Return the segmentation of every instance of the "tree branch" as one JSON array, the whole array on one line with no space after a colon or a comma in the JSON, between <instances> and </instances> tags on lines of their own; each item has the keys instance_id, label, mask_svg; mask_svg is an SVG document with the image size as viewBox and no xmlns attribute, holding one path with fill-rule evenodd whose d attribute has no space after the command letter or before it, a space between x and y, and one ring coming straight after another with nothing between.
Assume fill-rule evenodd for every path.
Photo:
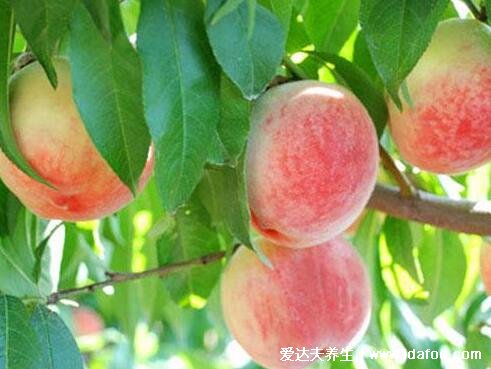
<instances>
[{"instance_id":1,"label":"tree branch","mask_svg":"<svg viewBox=\"0 0 491 369\"><path fill-rule=\"evenodd\" d=\"M397 183L402 197L409 197L413 196L414 192L413 187L410 182L404 174L397 167L393 159L392 158L382 145L379 144L379 151L382 164L386 171L390 173L390 174L394 179Z\"/></svg>"},{"instance_id":2,"label":"tree branch","mask_svg":"<svg viewBox=\"0 0 491 369\"><path fill-rule=\"evenodd\" d=\"M380 184L376 186L368 205L369 208L377 210L399 218L415 221L458 232L482 235L491 235L491 201L485 201L477 203L463 200L453 200L421 191L417 191L413 197L404 197L400 194L398 189Z\"/></svg>"},{"instance_id":3,"label":"tree branch","mask_svg":"<svg viewBox=\"0 0 491 369\"><path fill-rule=\"evenodd\" d=\"M434 195L421 191L415 191L411 197L404 197L399 188L377 184L367 207L400 218L428 224L453 231L481 235L491 235L491 201L477 203L469 201L454 200ZM98 290L105 287L150 277L164 277L170 274L198 266L202 266L216 262L225 257L226 252L217 252L202 257L186 261L166 265L158 268L136 273L107 272L108 279L81 287L63 290L51 294L47 300L47 304L55 304L63 299Z\"/></svg>"},{"instance_id":4,"label":"tree branch","mask_svg":"<svg viewBox=\"0 0 491 369\"><path fill-rule=\"evenodd\" d=\"M49 304L55 304L61 300L84 293L93 292L102 288L130 281L142 279L148 277L164 277L170 274L188 269L192 267L207 265L221 260L226 254L225 252L217 252L202 257L186 261L166 265L158 268L136 273L125 273L109 272L105 274L110 278L106 280L77 288L68 289L59 291L52 294L48 297L47 302Z\"/></svg>"},{"instance_id":5,"label":"tree branch","mask_svg":"<svg viewBox=\"0 0 491 369\"><path fill-rule=\"evenodd\" d=\"M473 15L477 20L485 22L486 20L486 13L484 9L481 12L479 9L473 2L472 0L463 0L463 1Z\"/></svg>"}]
</instances>

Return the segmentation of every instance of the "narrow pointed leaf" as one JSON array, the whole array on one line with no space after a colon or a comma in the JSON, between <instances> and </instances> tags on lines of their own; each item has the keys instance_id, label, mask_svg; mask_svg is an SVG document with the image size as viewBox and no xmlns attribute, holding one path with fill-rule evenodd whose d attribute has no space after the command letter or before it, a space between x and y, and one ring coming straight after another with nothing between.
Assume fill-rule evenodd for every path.
<instances>
[{"instance_id":1,"label":"narrow pointed leaf","mask_svg":"<svg viewBox=\"0 0 491 369\"><path fill-rule=\"evenodd\" d=\"M156 144L156 178L164 207L168 210L173 211L187 200L202 177L204 165L210 151L210 143L214 137L219 116L219 72L206 39L203 21L203 7L200 0L149 0L142 3L142 9L139 27L138 47L143 61L146 116L149 124L153 140Z\"/></svg>"},{"instance_id":2,"label":"narrow pointed leaf","mask_svg":"<svg viewBox=\"0 0 491 369\"><path fill-rule=\"evenodd\" d=\"M243 3L234 10L221 18L216 24L212 24L213 16L221 4L220 0L210 0L207 5L206 14L207 32L214 54L224 71L248 99L256 98L266 87L275 74L277 68L280 64L283 56L286 36L281 24L277 18L269 11L260 5L255 6L254 26L250 34L250 17L248 3Z\"/></svg>"},{"instance_id":3,"label":"narrow pointed leaf","mask_svg":"<svg viewBox=\"0 0 491 369\"><path fill-rule=\"evenodd\" d=\"M428 46L439 19L447 7L448 0L361 0L360 21L374 63L387 89L395 103L400 107L399 88L403 81L413 68Z\"/></svg>"},{"instance_id":4,"label":"narrow pointed leaf","mask_svg":"<svg viewBox=\"0 0 491 369\"><path fill-rule=\"evenodd\" d=\"M120 26L115 30L111 40L107 40L99 30L87 10L82 4L78 4L71 23L70 56L75 101L90 137L101 154L121 180L135 193L138 181L146 162L150 142L150 138L145 121L143 109L141 68L138 56L126 37L121 24L118 3L111 2L109 10L114 23Z\"/></svg>"},{"instance_id":5,"label":"narrow pointed leaf","mask_svg":"<svg viewBox=\"0 0 491 369\"><path fill-rule=\"evenodd\" d=\"M51 60L52 55L55 53L58 42L67 30L70 17L76 2L75 0L11 0L12 7L14 8L16 21L19 25L26 40L42 66L45 70L51 83L55 87L57 84L57 78L55 70Z\"/></svg>"},{"instance_id":6,"label":"narrow pointed leaf","mask_svg":"<svg viewBox=\"0 0 491 369\"><path fill-rule=\"evenodd\" d=\"M360 0L308 0L304 14L304 21L306 30L310 38L314 43L316 50L327 52L338 52L354 30L358 23Z\"/></svg>"}]
</instances>

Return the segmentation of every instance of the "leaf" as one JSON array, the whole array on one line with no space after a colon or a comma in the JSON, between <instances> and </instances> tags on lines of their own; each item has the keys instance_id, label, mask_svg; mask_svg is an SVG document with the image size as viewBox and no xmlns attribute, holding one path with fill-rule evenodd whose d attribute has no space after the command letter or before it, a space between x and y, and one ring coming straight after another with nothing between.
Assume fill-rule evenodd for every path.
<instances>
[{"instance_id":1,"label":"leaf","mask_svg":"<svg viewBox=\"0 0 491 369\"><path fill-rule=\"evenodd\" d=\"M489 368L491 365L491 338L483 333L482 334L478 328L475 328L468 333L465 349L470 353L480 353L480 357L468 360L470 369L476 369Z\"/></svg>"},{"instance_id":2,"label":"leaf","mask_svg":"<svg viewBox=\"0 0 491 369\"><path fill-rule=\"evenodd\" d=\"M435 234L431 232L426 232L422 245L419 249L419 255L420 263L424 279L423 285L429 293L429 297L424 306L413 306L413 310L415 311L425 324L430 325L435 318L449 307L453 306L463 286L466 272L466 258L462 244L456 234L447 231L437 230Z\"/></svg>"},{"instance_id":3,"label":"leaf","mask_svg":"<svg viewBox=\"0 0 491 369\"><path fill-rule=\"evenodd\" d=\"M150 142L150 138L144 116L141 84L142 80L139 57L125 36L120 17L118 0L111 0L109 7L114 31L113 40L109 43L98 30L89 13L82 3L78 5L71 23L70 56L75 100L86 128L96 147L120 179L134 194L137 188L140 175L146 163Z\"/></svg>"},{"instance_id":4,"label":"leaf","mask_svg":"<svg viewBox=\"0 0 491 369\"><path fill-rule=\"evenodd\" d=\"M256 6L254 29L251 35L248 34L248 27L249 13L247 4L243 3L215 24L211 24L211 19L220 5L220 0L209 0L206 7L207 34L216 58L226 74L239 88L247 99L253 99L262 93L275 74L281 62L284 51L285 39L285 34L279 21L270 12L260 5Z\"/></svg>"},{"instance_id":5,"label":"leaf","mask_svg":"<svg viewBox=\"0 0 491 369\"><path fill-rule=\"evenodd\" d=\"M337 53L341 48L355 29L358 23L358 17L360 4L360 0L308 0L303 16L307 33L318 51Z\"/></svg>"},{"instance_id":6,"label":"leaf","mask_svg":"<svg viewBox=\"0 0 491 369\"><path fill-rule=\"evenodd\" d=\"M226 0L218 9L213 16L212 21L211 19L211 24L214 25L219 21L225 16L237 9L238 6L242 4L244 0Z\"/></svg>"},{"instance_id":7,"label":"leaf","mask_svg":"<svg viewBox=\"0 0 491 369\"><path fill-rule=\"evenodd\" d=\"M132 245L134 238L134 231L132 224L134 214L126 208L113 217L105 219L101 225L103 243L107 249L106 252L111 254L109 270L121 272L131 272L134 260L133 252L133 248L127 245ZM110 312L120 323L120 330L128 336L129 342L133 342L135 337L138 322L142 315L142 308L138 298L140 291L140 282L136 281L130 284L122 284L115 287L114 295L109 297L101 292L97 294L100 297L99 304L107 304Z\"/></svg>"},{"instance_id":8,"label":"leaf","mask_svg":"<svg viewBox=\"0 0 491 369\"><path fill-rule=\"evenodd\" d=\"M88 269L88 277L93 280L100 280L104 278L105 266L102 261L94 252L91 248L90 244L92 236L92 231L79 229L75 224L64 223L65 235L60 273L60 277L58 289L66 289L71 288L76 285L78 272L83 263Z\"/></svg>"},{"instance_id":9,"label":"leaf","mask_svg":"<svg viewBox=\"0 0 491 369\"><path fill-rule=\"evenodd\" d=\"M222 74L221 82L220 103L220 118L217 129L220 138L229 156L231 157L233 165L237 164L238 158L243 151L248 136L250 125L250 121L251 103L243 97L239 89L231 82L229 78Z\"/></svg>"},{"instance_id":10,"label":"leaf","mask_svg":"<svg viewBox=\"0 0 491 369\"><path fill-rule=\"evenodd\" d=\"M65 369L68 362L70 369L82 369L84 368L81 354L73 337L70 331L58 315L44 306L37 305L31 317L31 323L37 338L42 354L42 359L35 368L42 369Z\"/></svg>"},{"instance_id":11,"label":"leaf","mask_svg":"<svg viewBox=\"0 0 491 369\"><path fill-rule=\"evenodd\" d=\"M388 216L385 221L383 229L388 249L395 263L396 263L403 267L412 277L415 281L419 280L415 258L413 254L414 247L415 245L412 237L411 230L408 222L403 220Z\"/></svg>"},{"instance_id":12,"label":"leaf","mask_svg":"<svg viewBox=\"0 0 491 369\"><path fill-rule=\"evenodd\" d=\"M57 86L57 76L51 58L55 54L57 45L59 41L68 29L69 20L74 8L76 0L10 0L15 13L15 18L21 30L29 45L46 72L49 79L53 87Z\"/></svg>"},{"instance_id":13,"label":"leaf","mask_svg":"<svg viewBox=\"0 0 491 369\"><path fill-rule=\"evenodd\" d=\"M10 63L12 55L12 49L15 31L13 14L7 0L0 0L0 150L20 169L31 177L43 183L48 184L36 173L25 159L19 149L16 141L10 120L10 111L9 96L8 81L10 74Z\"/></svg>"},{"instance_id":14,"label":"leaf","mask_svg":"<svg viewBox=\"0 0 491 369\"><path fill-rule=\"evenodd\" d=\"M398 93L400 85L413 68L427 47L440 17L447 7L448 0L361 0L360 22L371 54L375 65L389 93L396 104L401 108L401 103Z\"/></svg>"},{"instance_id":15,"label":"leaf","mask_svg":"<svg viewBox=\"0 0 491 369\"><path fill-rule=\"evenodd\" d=\"M225 165L227 161L228 157L226 150L218 133L219 132L214 132L213 136L210 143L209 151L207 161L212 164L217 165Z\"/></svg>"},{"instance_id":16,"label":"leaf","mask_svg":"<svg viewBox=\"0 0 491 369\"><path fill-rule=\"evenodd\" d=\"M311 44L309 37L306 32L304 23L300 16L300 13L296 11L295 6L292 13L288 35L286 43L286 49L287 53L292 54L303 49Z\"/></svg>"},{"instance_id":17,"label":"leaf","mask_svg":"<svg viewBox=\"0 0 491 369\"><path fill-rule=\"evenodd\" d=\"M409 308L408 305L401 301L391 297L392 302L391 306L392 324L394 328L394 332L397 337L402 343L408 351L412 350L423 351L427 350L436 351L440 351L441 343L426 335L420 333L425 329L423 324L417 319ZM405 369L442 369L442 364L440 360L429 360L414 358L406 361L403 367Z\"/></svg>"},{"instance_id":18,"label":"leaf","mask_svg":"<svg viewBox=\"0 0 491 369\"><path fill-rule=\"evenodd\" d=\"M199 200L198 196L194 195L186 205L179 209L175 217L176 225L174 231L163 236L158 243L160 265L194 259L220 250L220 244L216 231L212 226L211 219L203 205ZM206 266L192 268L166 277L164 282L173 299L182 306L191 305L190 296L197 296L204 299L208 297L220 277L221 263L214 263Z\"/></svg>"},{"instance_id":19,"label":"leaf","mask_svg":"<svg viewBox=\"0 0 491 369\"><path fill-rule=\"evenodd\" d=\"M293 4L294 0L259 0L259 4L270 10L278 19L282 25L286 35L288 34L290 26L291 19L293 8Z\"/></svg>"},{"instance_id":20,"label":"leaf","mask_svg":"<svg viewBox=\"0 0 491 369\"><path fill-rule=\"evenodd\" d=\"M139 26L138 48L143 61L146 114L153 140L156 145L156 178L165 210L173 211L187 200L202 177L204 165L210 150L210 142L213 138L219 117L219 72L208 44L204 39L203 10L200 0L149 0L142 3L142 11Z\"/></svg>"},{"instance_id":21,"label":"leaf","mask_svg":"<svg viewBox=\"0 0 491 369\"><path fill-rule=\"evenodd\" d=\"M12 197L7 204L8 224L8 234L0 237L0 291L10 294L17 297L41 297L37 284L37 280L35 276L35 257L33 252L36 241L32 239L31 232L37 221L35 217L30 214L21 205L16 198Z\"/></svg>"},{"instance_id":22,"label":"leaf","mask_svg":"<svg viewBox=\"0 0 491 369\"><path fill-rule=\"evenodd\" d=\"M373 120L379 138L381 137L386 127L388 116L388 111L385 99L382 90L375 85L368 75L364 71L354 64L343 58L334 54L328 53L321 53L315 52L313 55L320 57L323 61L334 65L333 72L338 82L346 86L358 97L365 107Z\"/></svg>"},{"instance_id":23,"label":"leaf","mask_svg":"<svg viewBox=\"0 0 491 369\"><path fill-rule=\"evenodd\" d=\"M205 184L204 187L205 191L202 191L202 196L209 196L213 198L212 202L216 204L218 218L225 223L230 230L233 236L243 244L252 247L249 233L250 229L250 213L247 198L247 192L245 182L245 173L244 162L243 158L237 168L224 167L218 168L212 168L206 171L204 180Z\"/></svg>"},{"instance_id":24,"label":"leaf","mask_svg":"<svg viewBox=\"0 0 491 369\"><path fill-rule=\"evenodd\" d=\"M0 294L0 369L27 369L36 368L41 359L41 353L38 347L38 343L32 327L30 326L28 313L21 300L11 296Z\"/></svg>"}]
</instances>

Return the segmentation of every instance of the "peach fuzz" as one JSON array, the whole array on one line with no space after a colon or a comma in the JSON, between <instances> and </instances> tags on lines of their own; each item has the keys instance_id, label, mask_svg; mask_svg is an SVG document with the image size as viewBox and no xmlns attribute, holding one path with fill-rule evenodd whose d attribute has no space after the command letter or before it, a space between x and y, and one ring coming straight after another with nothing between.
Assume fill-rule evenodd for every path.
<instances>
[{"instance_id":1,"label":"peach fuzz","mask_svg":"<svg viewBox=\"0 0 491 369\"><path fill-rule=\"evenodd\" d=\"M399 111L392 101L389 102L390 122L390 130L402 157L411 164L429 172L445 174L456 174L464 172L484 164L491 160L491 28L483 23L475 20L461 20L453 19L439 23L428 48L406 80L409 94L413 104L409 104L403 97L403 112Z\"/></svg>"},{"instance_id":2,"label":"peach fuzz","mask_svg":"<svg viewBox=\"0 0 491 369\"><path fill-rule=\"evenodd\" d=\"M364 265L356 251L343 239L335 239L319 246L301 249L294 249L277 246L266 240L261 241L260 245L272 264L273 269L265 266L251 250L244 247L239 248L233 256L222 277L221 286L221 297L223 314L226 323L234 337L256 362L270 369L297 369L309 366L310 362L288 361L281 361L280 349L291 347L301 349L325 349L331 347L350 348L362 338L368 326L371 309L371 290L369 278Z\"/></svg>"},{"instance_id":3,"label":"peach fuzz","mask_svg":"<svg viewBox=\"0 0 491 369\"><path fill-rule=\"evenodd\" d=\"M491 296L491 245L487 244L484 244L481 252L480 267L481 277L485 288L488 294Z\"/></svg>"},{"instance_id":4,"label":"peach fuzz","mask_svg":"<svg viewBox=\"0 0 491 369\"><path fill-rule=\"evenodd\" d=\"M365 108L353 94L341 86L314 81L298 81L274 87L265 93L255 105L252 116L252 129L248 145L247 164L247 183L252 222L256 229L266 238L283 246L299 248L313 246L333 238L349 227L361 213L375 186L378 162L378 144L374 126Z\"/></svg>"},{"instance_id":5,"label":"peach fuzz","mask_svg":"<svg viewBox=\"0 0 491 369\"><path fill-rule=\"evenodd\" d=\"M13 76L10 82L10 97L11 121L16 139L22 154L39 175L55 187L53 189L29 177L20 170L0 151L0 176L9 189L32 211L43 218L76 221L100 218L115 212L131 201L133 197L130 191L120 180L101 156L92 142L86 130L72 99L72 88L69 64L65 59L55 58L55 65L58 75L58 86L56 90L52 88L39 63L30 64ZM154 161L151 151L138 188L142 189L152 173Z\"/></svg>"}]
</instances>

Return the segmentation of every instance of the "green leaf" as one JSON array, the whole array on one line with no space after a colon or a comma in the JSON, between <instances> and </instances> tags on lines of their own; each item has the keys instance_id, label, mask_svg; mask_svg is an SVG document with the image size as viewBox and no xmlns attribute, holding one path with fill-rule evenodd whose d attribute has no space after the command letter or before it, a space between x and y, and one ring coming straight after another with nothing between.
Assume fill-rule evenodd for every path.
<instances>
[{"instance_id":1,"label":"green leaf","mask_svg":"<svg viewBox=\"0 0 491 369\"><path fill-rule=\"evenodd\" d=\"M210 0L207 4L206 14L208 35L214 54L224 71L239 88L247 99L256 98L266 87L275 74L281 62L284 51L285 39L285 34L282 27L277 18L261 5L256 6L254 29L251 35L248 34L248 28L249 12L247 4L243 3L234 10L222 18L215 24L211 24L211 19L220 5L220 0Z\"/></svg>"},{"instance_id":2,"label":"green leaf","mask_svg":"<svg viewBox=\"0 0 491 369\"><path fill-rule=\"evenodd\" d=\"M7 211L8 217L7 224L8 234L0 237L0 290L11 295L19 297L42 297L37 285L37 279L35 275L35 262L34 249L36 240L32 239L32 230L36 225L37 221L35 217L28 213L26 209L22 207L18 200L12 196L7 203Z\"/></svg>"},{"instance_id":3,"label":"green leaf","mask_svg":"<svg viewBox=\"0 0 491 369\"><path fill-rule=\"evenodd\" d=\"M218 218L225 223L230 230L233 236L243 244L252 247L249 233L250 229L250 215L247 198L247 192L245 182L245 175L244 160L242 159L236 168L225 167L208 169L206 173L203 182L203 187L200 195L212 197L212 203L216 204Z\"/></svg>"},{"instance_id":4,"label":"green leaf","mask_svg":"<svg viewBox=\"0 0 491 369\"><path fill-rule=\"evenodd\" d=\"M335 67L332 70L338 82L346 86L358 97L365 107L370 115L374 123L379 139L382 135L387 123L388 115L388 111L385 99L382 91L360 67L341 57L330 53L316 53L312 54L319 57L325 62L331 64Z\"/></svg>"},{"instance_id":5,"label":"green leaf","mask_svg":"<svg viewBox=\"0 0 491 369\"><path fill-rule=\"evenodd\" d=\"M10 111L8 81L10 74L10 65L12 54L12 43L14 39L15 31L13 14L7 0L0 0L0 149L17 167L31 177L45 184L47 182L36 173L25 159L19 149L14 134L10 120Z\"/></svg>"},{"instance_id":6,"label":"green leaf","mask_svg":"<svg viewBox=\"0 0 491 369\"><path fill-rule=\"evenodd\" d=\"M42 359L36 367L40 369L65 369L68 362L70 369L84 369L82 358L72 334L58 315L44 306L37 305L31 317L31 324L37 337L38 342L42 353Z\"/></svg>"},{"instance_id":7,"label":"green leaf","mask_svg":"<svg viewBox=\"0 0 491 369\"><path fill-rule=\"evenodd\" d=\"M290 26L291 19L293 8L293 0L259 0L259 4L270 10L278 19L282 25L286 35L288 34Z\"/></svg>"},{"instance_id":8,"label":"green leaf","mask_svg":"<svg viewBox=\"0 0 491 369\"><path fill-rule=\"evenodd\" d=\"M410 274L415 281L419 281L415 257L413 253L415 245L412 237L410 225L407 221L388 216L385 221L383 229L388 249L395 263L399 264L402 267Z\"/></svg>"},{"instance_id":9,"label":"green leaf","mask_svg":"<svg viewBox=\"0 0 491 369\"><path fill-rule=\"evenodd\" d=\"M118 0L111 0L108 10L111 14L113 38L111 42L107 41L99 31L86 8L82 4L78 5L71 23L70 59L74 89L74 98L87 130L98 150L121 180L135 193L138 185L140 175L146 163L150 142L150 138L144 117L142 93L142 78L139 57L125 36L120 17Z\"/></svg>"},{"instance_id":10,"label":"green leaf","mask_svg":"<svg viewBox=\"0 0 491 369\"><path fill-rule=\"evenodd\" d=\"M414 315L409 308L407 304L392 297L391 311L392 319L392 324L394 328L394 333L399 339L408 351L412 350L423 351L427 350L438 351L440 348L441 344L434 339L420 333L420 332L424 330L424 325ZM441 369L442 365L440 360L431 360L419 359L415 359L407 360L403 367L405 369Z\"/></svg>"},{"instance_id":11,"label":"green leaf","mask_svg":"<svg viewBox=\"0 0 491 369\"><path fill-rule=\"evenodd\" d=\"M8 189L0 179L0 237L4 237L8 235L9 231L8 226L8 220L9 216L8 209L8 203L13 196Z\"/></svg>"},{"instance_id":12,"label":"green leaf","mask_svg":"<svg viewBox=\"0 0 491 369\"><path fill-rule=\"evenodd\" d=\"M371 54L375 65L389 93L396 104L401 108L401 102L398 95L399 87L418 61L427 47L440 17L447 7L448 0L361 0L360 22Z\"/></svg>"},{"instance_id":13,"label":"green leaf","mask_svg":"<svg viewBox=\"0 0 491 369\"><path fill-rule=\"evenodd\" d=\"M220 138L228 154L232 160L232 164L236 164L239 157L243 151L248 136L250 125L249 118L250 120L251 103L243 97L239 89L231 82L229 78L222 74L221 82L220 103L220 118L217 129Z\"/></svg>"},{"instance_id":14,"label":"green leaf","mask_svg":"<svg viewBox=\"0 0 491 369\"><path fill-rule=\"evenodd\" d=\"M220 243L216 231L212 225L211 218L203 205L199 200L198 196L194 195L186 205L179 209L175 217L176 225L174 231L164 235L158 243L160 265L194 259L220 250ZM182 306L187 306L191 304L191 295L198 296L204 299L208 297L220 277L221 263L214 263L206 266L192 268L166 277L164 281L173 299Z\"/></svg>"},{"instance_id":15,"label":"green leaf","mask_svg":"<svg viewBox=\"0 0 491 369\"><path fill-rule=\"evenodd\" d=\"M468 333L467 338L465 350L467 350L470 352L479 352L481 355L480 359L468 360L470 369L480 369L487 368L491 367L491 338L487 335L480 332L479 328L474 328Z\"/></svg>"},{"instance_id":16,"label":"green leaf","mask_svg":"<svg viewBox=\"0 0 491 369\"><path fill-rule=\"evenodd\" d=\"M30 325L28 313L21 300L0 293L0 369L29 369L36 368L41 360L41 353L38 347L38 343L32 327Z\"/></svg>"},{"instance_id":17,"label":"green leaf","mask_svg":"<svg viewBox=\"0 0 491 369\"><path fill-rule=\"evenodd\" d=\"M134 236L134 229L132 224L134 215L131 210L127 208L113 217L105 219L101 225L103 243L106 248L106 252L111 255L109 270L121 272L131 272L134 260L133 247L128 247L133 244ZM115 287L114 295L109 297L101 292L98 293L100 305L104 303L108 306L108 311L120 322L120 330L127 335L130 342L134 342L137 324L142 315L142 308L138 298L141 290L139 280L129 284L121 284Z\"/></svg>"},{"instance_id":18,"label":"green leaf","mask_svg":"<svg viewBox=\"0 0 491 369\"><path fill-rule=\"evenodd\" d=\"M91 248L90 244L92 236L92 232L78 228L75 224L65 223L65 236L63 248L63 252L58 289L64 289L71 288L76 285L78 272L82 263L88 268L88 277L93 280L100 280L104 278L105 266L100 258L94 252Z\"/></svg>"},{"instance_id":19,"label":"green leaf","mask_svg":"<svg viewBox=\"0 0 491 369\"><path fill-rule=\"evenodd\" d=\"M484 0L485 7L487 12L487 18L488 24L490 24L491 26L491 0Z\"/></svg>"},{"instance_id":20,"label":"green leaf","mask_svg":"<svg viewBox=\"0 0 491 369\"><path fill-rule=\"evenodd\" d=\"M228 160L228 155L225 148L223 143L219 136L218 132L214 132L213 136L210 143L209 151L207 161L212 164L217 165L225 165Z\"/></svg>"},{"instance_id":21,"label":"green leaf","mask_svg":"<svg viewBox=\"0 0 491 369\"><path fill-rule=\"evenodd\" d=\"M364 36L362 31L360 31L357 36L355 42L353 52L353 63L360 67L374 82L378 87L383 88L383 83L378 73L374 64Z\"/></svg>"},{"instance_id":22,"label":"green leaf","mask_svg":"<svg viewBox=\"0 0 491 369\"><path fill-rule=\"evenodd\" d=\"M226 0L218 9L214 14L210 24L214 25L215 24L219 21L225 16L237 9L238 6L242 4L244 0Z\"/></svg>"},{"instance_id":23,"label":"green leaf","mask_svg":"<svg viewBox=\"0 0 491 369\"><path fill-rule=\"evenodd\" d=\"M202 177L203 167L208 157L210 147L219 117L219 72L205 37L203 21L203 8L200 0L149 0L142 3L142 11L139 26L138 47L143 61L146 114L153 140L156 144L156 177L164 207L168 210L173 211L187 200Z\"/></svg>"},{"instance_id":24,"label":"green leaf","mask_svg":"<svg viewBox=\"0 0 491 369\"><path fill-rule=\"evenodd\" d=\"M318 51L337 53L355 29L358 23L358 17L360 4L360 0L308 0L303 16L307 33Z\"/></svg>"},{"instance_id":25,"label":"green leaf","mask_svg":"<svg viewBox=\"0 0 491 369\"><path fill-rule=\"evenodd\" d=\"M429 293L429 297L424 306L413 306L413 310L415 311L425 324L430 325L435 318L449 307L453 306L462 289L465 277L467 264L463 246L457 234L442 230L438 230L434 233L429 231L425 233L422 245L419 249L419 258L424 280L423 285Z\"/></svg>"},{"instance_id":26,"label":"green leaf","mask_svg":"<svg viewBox=\"0 0 491 369\"><path fill-rule=\"evenodd\" d=\"M75 0L10 0L15 13L15 18L21 29L23 34L29 45L46 72L53 87L57 86L57 78L55 69L51 60L56 51L57 44L67 30L70 18L76 2Z\"/></svg>"},{"instance_id":27,"label":"green leaf","mask_svg":"<svg viewBox=\"0 0 491 369\"><path fill-rule=\"evenodd\" d=\"M296 8L294 7L290 21L290 25L287 39L286 44L286 51L289 53L294 53L301 50L312 43L309 38L305 29L305 23L300 18L300 13L296 11Z\"/></svg>"}]
</instances>

